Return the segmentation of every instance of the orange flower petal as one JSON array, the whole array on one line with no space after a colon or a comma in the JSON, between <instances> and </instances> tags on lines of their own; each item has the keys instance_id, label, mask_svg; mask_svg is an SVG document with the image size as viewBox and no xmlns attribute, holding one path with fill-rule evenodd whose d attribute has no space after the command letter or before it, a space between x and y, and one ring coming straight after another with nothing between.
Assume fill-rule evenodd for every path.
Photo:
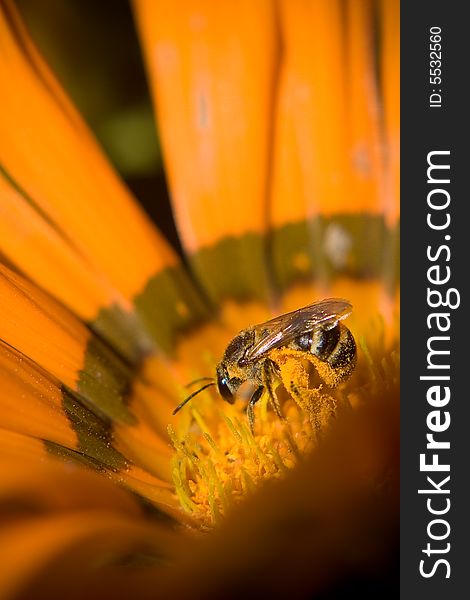
<instances>
[{"instance_id":1,"label":"orange flower petal","mask_svg":"<svg viewBox=\"0 0 470 600\"><path fill-rule=\"evenodd\" d=\"M0 58L0 96L3 100L0 115L0 162L8 173L28 195L32 201L66 237L72 237L77 250L92 264L107 274L114 286L126 297L131 297L141 290L149 278L164 267L176 263L174 253L155 231L107 162L88 129L65 96L28 37L12 2L3 2L0 14L0 36L2 43Z\"/></svg>"},{"instance_id":2,"label":"orange flower petal","mask_svg":"<svg viewBox=\"0 0 470 600\"><path fill-rule=\"evenodd\" d=\"M185 248L190 255L191 263L210 298L217 302L224 296L267 298L268 278L264 257L264 241L260 235L266 231L266 209L273 100L279 41L274 6L268 0L239 2L235 7L223 2L185 0L176 3L169 0L136 0L133 4L145 54L150 81L159 122L164 159L178 228Z\"/></svg>"},{"instance_id":3,"label":"orange flower petal","mask_svg":"<svg viewBox=\"0 0 470 600\"><path fill-rule=\"evenodd\" d=\"M91 327L118 351L132 362L138 361L158 344L167 350L176 329L204 311L200 299L196 296L180 266L164 270L150 279L132 302L121 295L104 274L86 259L77 249L73 241L61 231L55 228L13 184L0 170L0 251L19 269L33 281L60 301L82 319L89 322ZM168 316L165 327L159 327L162 317L163 306L168 307Z\"/></svg>"},{"instance_id":4,"label":"orange flower petal","mask_svg":"<svg viewBox=\"0 0 470 600\"><path fill-rule=\"evenodd\" d=\"M206 308L170 247L151 224L106 160L90 132L64 93L32 43L12 2L5 0L0 6L0 96L3 100L0 115L0 193L3 205L0 214L5 219L1 228L0 249L16 267L26 273L83 319L131 362L136 362L157 346L169 353L177 331L206 316Z\"/></svg>"},{"instance_id":5,"label":"orange flower petal","mask_svg":"<svg viewBox=\"0 0 470 600\"><path fill-rule=\"evenodd\" d=\"M0 338L19 352L32 360L80 397L86 405L93 407L97 414L119 422L133 423L135 419L125 405L124 401L132 376L129 367L100 340L93 335L87 328L62 306L19 276L0 265L0 305L2 312L0 323Z\"/></svg>"},{"instance_id":6,"label":"orange flower petal","mask_svg":"<svg viewBox=\"0 0 470 600\"><path fill-rule=\"evenodd\" d=\"M342 200L342 211L348 211L351 206L359 213L375 214L383 210L381 197L383 174L383 164L381 130L381 120L376 72L376 51L374 41L374 15L373 11L374 5L373 0L364 0L358 3L353 0L348 0L346 4L346 57L345 64L347 91L345 99L348 117L348 151L346 157L348 161L348 177L347 194Z\"/></svg>"},{"instance_id":7,"label":"orange flower petal","mask_svg":"<svg viewBox=\"0 0 470 600\"><path fill-rule=\"evenodd\" d=\"M141 508L134 498L103 477L92 471L70 463L66 464L51 457L45 460L46 452L41 456L37 451L41 445L39 441L31 440L24 436L1 430L2 454L0 458L0 501L5 504L8 498L18 498L18 505L26 512L33 509L36 513L52 511L60 512L75 509L94 509L116 511L133 516L140 516ZM11 458L15 459L16 469L11 468Z\"/></svg>"},{"instance_id":8,"label":"orange flower petal","mask_svg":"<svg viewBox=\"0 0 470 600\"><path fill-rule=\"evenodd\" d=\"M56 302L19 276L0 265L0 299L2 314L0 322L0 338L17 350L38 363L41 367L55 376L59 380L73 389L76 385L83 363L86 346L91 335L81 323Z\"/></svg>"},{"instance_id":9,"label":"orange flower petal","mask_svg":"<svg viewBox=\"0 0 470 600\"><path fill-rule=\"evenodd\" d=\"M33 437L40 440L46 439L71 448L77 448L77 437L62 408L63 395L56 379L47 376L45 372L25 357L0 341L0 375L1 379L0 400L0 426L5 429Z\"/></svg>"},{"instance_id":10,"label":"orange flower petal","mask_svg":"<svg viewBox=\"0 0 470 600\"><path fill-rule=\"evenodd\" d=\"M132 497L104 478L79 468L74 468L51 460L44 462L33 461L16 456L15 469L11 469L11 464L0 457L0 517L7 520L0 533L0 560L2 564L0 583L3 597L10 597L20 593L57 560L72 563L77 572L84 573L88 570L100 567L139 552L158 557L171 555L175 535L166 527L148 518L144 520L142 510ZM54 583L60 587L65 585L67 579L53 578ZM43 597L37 588L29 597ZM60 568L58 573L65 573Z\"/></svg>"},{"instance_id":11,"label":"orange flower petal","mask_svg":"<svg viewBox=\"0 0 470 600\"><path fill-rule=\"evenodd\" d=\"M381 0L379 4L380 10L380 20L382 41L381 60L383 104L384 108L384 119L387 153L386 188L385 195L386 213L389 224L393 225L397 222L400 212L400 69L400 3L395 0Z\"/></svg>"},{"instance_id":12,"label":"orange flower petal","mask_svg":"<svg viewBox=\"0 0 470 600\"><path fill-rule=\"evenodd\" d=\"M276 282L282 290L295 283L313 281L328 295L337 277L377 279L393 288L397 280L397 223L387 218L386 183L387 178L384 151L388 143L382 132L383 126L376 68L377 54L374 31L374 3L367 1L359 3L324 0L286 2L280 4L284 49L276 114L270 218L273 229L270 242ZM398 89L389 89L397 102Z\"/></svg>"},{"instance_id":13,"label":"orange flower petal","mask_svg":"<svg viewBox=\"0 0 470 600\"><path fill-rule=\"evenodd\" d=\"M15 264L29 277L39 285L46 289L83 319L92 321L101 307L117 303L124 309L131 309L130 303L123 298L106 282L101 274L97 273L72 244L70 240L61 235L7 180L0 175L0 249L11 262Z\"/></svg>"},{"instance_id":14,"label":"orange flower petal","mask_svg":"<svg viewBox=\"0 0 470 600\"><path fill-rule=\"evenodd\" d=\"M354 212L357 207L345 204L347 184L348 128L346 101L346 86L344 68L344 29L341 10L341 2L337 0L308 2L296 0L280 2L280 12L284 45L284 52L277 112L274 146L273 188L271 219L274 226L311 217L319 212L329 215L345 210ZM294 167L293 176L290 172L290 164ZM292 180L295 187L291 190Z\"/></svg>"},{"instance_id":15,"label":"orange flower petal","mask_svg":"<svg viewBox=\"0 0 470 600\"><path fill-rule=\"evenodd\" d=\"M272 4L266 1L238 3L231 11L225 2L185 0L177 3L167 0L135 0L134 6L146 56L147 64L158 114L166 165L179 227L186 247L190 252L215 243L223 236L239 236L248 232L259 232L265 229L265 203L272 103L277 50L276 23Z\"/></svg>"}]
</instances>

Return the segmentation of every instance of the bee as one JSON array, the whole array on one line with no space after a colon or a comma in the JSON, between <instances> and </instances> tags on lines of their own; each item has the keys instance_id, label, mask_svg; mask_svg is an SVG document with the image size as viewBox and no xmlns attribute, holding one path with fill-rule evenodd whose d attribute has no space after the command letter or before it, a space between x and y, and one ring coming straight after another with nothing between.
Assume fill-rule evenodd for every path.
<instances>
[{"instance_id":1,"label":"bee","mask_svg":"<svg viewBox=\"0 0 470 600\"><path fill-rule=\"evenodd\" d=\"M279 401L275 389L276 382L282 382L293 397L301 405L302 391L284 367L290 361L300 362L305 360L312 364L320 378L330 387L335 387L351 375L356 363L356 344L352 334L342 321L352 313L352 306L349 301L338 298L328 298L274 318L266 322L246 328L236 335L228 345L221 360L217 366L215 378L203 378L191 383L209 381L179 404L172 413L175 414L196 395L211 386L217 386L218 392L224 400L232 404L237 397L247 397L247 415L251 430L254 431L254 406L266 391L273 409L279 417L283 418Z\"/></svg>"}]
</instances>

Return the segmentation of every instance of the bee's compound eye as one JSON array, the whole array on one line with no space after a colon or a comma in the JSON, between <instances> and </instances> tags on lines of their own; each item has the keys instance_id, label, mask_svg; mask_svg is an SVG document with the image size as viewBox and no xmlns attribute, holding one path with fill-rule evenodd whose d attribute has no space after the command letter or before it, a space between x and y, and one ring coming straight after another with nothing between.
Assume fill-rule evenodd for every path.
<instances>
[{"instance_id":1,"label":"bee's compound eye","mask_svg":"<svg viewBox=\"0 0 470 600\"><path fill-rule=\"evenodd\" d=\"M228 385L228 381L227 377L219 377L218 380L218 388L219 392L224 399L228 402L233 404L234 400L233 394L232 393Z\"/></svg>"}]
</instances>

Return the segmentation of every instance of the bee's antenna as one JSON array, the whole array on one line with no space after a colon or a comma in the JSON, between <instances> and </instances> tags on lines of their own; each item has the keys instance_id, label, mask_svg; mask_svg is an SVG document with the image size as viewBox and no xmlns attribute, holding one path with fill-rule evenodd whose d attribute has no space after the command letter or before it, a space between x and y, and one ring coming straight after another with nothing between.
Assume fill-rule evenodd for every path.
<instances>
[{"instance_id":1,"label":"bee's antenna","mask_svg":"<svg viewBox=\"0 0 470 600\"><path fill-rule=\"evenodd\" d=\"M203 381L214 381L214 378L212 377L203 377L199 378L190 382L184 386L184 387L188 388L197 383L199 383Z\"/></svg>"},{"instance_id":2,"label":"bee's antenna","mask_svg":"<svg viewBox=\"0 0 470 600\"><path fill-rule=\"evenodd\" d=\"M205 385L196 391L194 392L179 404L174 410L172 414L174 415L189 401L198 394L209 387L212 386L216 385L214 381L212 381L212 382Z\"/></svg>"}]
</instances>

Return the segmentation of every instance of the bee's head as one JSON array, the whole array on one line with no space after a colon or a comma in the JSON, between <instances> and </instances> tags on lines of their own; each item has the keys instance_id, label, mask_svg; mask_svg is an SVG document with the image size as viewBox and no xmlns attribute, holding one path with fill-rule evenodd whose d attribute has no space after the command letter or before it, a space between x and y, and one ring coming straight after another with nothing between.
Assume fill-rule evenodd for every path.
<instances>
[{"instance_id":1,"label":"bee's head","mask_svg":"<svg viewBox=\"0 0 470 600\"><path fill-rule=\"evenodd\" d=\"M229 403L233 404L235 400L235 395L242 382L241 378L235 377L230 377L228 373L227 369L223 362L218 365L217 370L217 384L218 390L221 396Z\"/></svg>"}]
</instances>

